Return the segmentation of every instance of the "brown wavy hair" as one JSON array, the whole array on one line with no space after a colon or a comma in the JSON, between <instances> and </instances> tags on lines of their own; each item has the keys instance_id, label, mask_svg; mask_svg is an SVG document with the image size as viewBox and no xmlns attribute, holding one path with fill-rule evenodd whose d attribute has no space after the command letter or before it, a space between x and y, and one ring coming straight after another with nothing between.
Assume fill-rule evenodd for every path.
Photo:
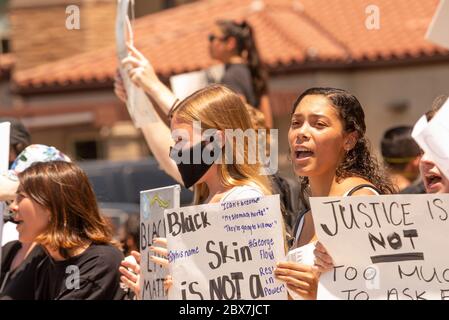
<instances>
[{"instance_id":1,"label":"brown wavy hair","mask_svg":"<svg viewBox=\"0 0 449 320\"><path fill-rule=\"evenodd\" d=\"M365 116L362 106L356 97L345 90L333 88L324 88L318 87L308 89L298 97L293 106L292 115L303 98L310 95L320 95L326 97L337 111L343 125L344 131L348 133L357 132L357 141L353 149L347 152L344 159L337 168L336 173L337 180L352 177L359 177L371 182L383 194L397 193L391 181L386 174L384 168L372 154L370 144L368 140L365 136L366 131ZM306 190L308 186L308 177L302 177L301 182L302 190Z\"/></svg>"},{"instance_id":2,"label":"brown wavy hair","mask_svg":"<svg viewBox=\"0 0 449 320\"><path fill-rule=\"evenodd\" d=\"M70 257L73 250L92 243L104 244L112 243L112 228L100 214L93 189L84 171L75 164L62 161L53 161L49 162L37 162L19 174L20 185L18 191L24 193L41 206L49 210L50 214L50 221L45 231L37 237L36 242L53 250L58 251L60 255L66 259Z\"/></svg>"}]
</instances>

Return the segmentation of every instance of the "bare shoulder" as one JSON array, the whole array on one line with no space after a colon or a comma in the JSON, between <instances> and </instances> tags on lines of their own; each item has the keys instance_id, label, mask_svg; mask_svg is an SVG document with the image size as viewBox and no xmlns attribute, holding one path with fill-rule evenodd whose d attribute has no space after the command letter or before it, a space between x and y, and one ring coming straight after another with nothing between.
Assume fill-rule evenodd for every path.
<instances>
[{"instance_id":1,"label":"bare shoulder","mask_svg":"<svg viewBox=\"0 0 449 320\"><path fill-rule=\"evenodd\" d=\"M360 185L369 185L374 187L374 185L369 181L363 178L359 177L348 177L341 182L340 185L342 193L343 194L349 190L350 190ZM363 188L354 192L352 195L356 196L371 195L376 195L376 193L372 190L368 188Z\"/></svg>"}]
</instances>

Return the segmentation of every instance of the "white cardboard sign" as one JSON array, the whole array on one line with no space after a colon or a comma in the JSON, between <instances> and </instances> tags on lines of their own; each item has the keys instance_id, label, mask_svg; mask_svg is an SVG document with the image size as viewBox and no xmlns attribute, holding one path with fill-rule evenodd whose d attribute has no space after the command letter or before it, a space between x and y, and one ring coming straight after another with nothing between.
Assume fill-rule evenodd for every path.
<instances>
[{"instance_id":1,"label":"white cardboard sign","mask_svg":"<svg viewBox=\"0 0 449 320\"><path fill-rule=\"evenodd\" d=\"M166 300L167 296L164 290L163 282L167 274L167 270L159 265L154 263L149 260L149 256L154 255L149 249L153 242L153 237L166 237L166 229L164 221L164 210L171 208L179 208L180 204L180 185L172 186L144 191L140 192L140 241L141 263L141 275L140 280L141 296L141 300Z\"/></svg>"},{"instance_id":2,"label":"white cardboard sign","mask_svg":"<svg viewBox=\"0 0 449 320\"><path fill-rule=\"evenodd\" d=\"M274 272L277 262L285 259L284 242L282 228L282 219L279 202L279 195L265 197L181 208L177 210L165 210L165 218L167 227L168 255L170 270L173 280L173 285L169 292L169 299L186 300L287 299L287 293L285 284L275 279Z\"/></svg>"},{"instance_id":3,"label":"white cardboard sign","mask_svg":"<svg viewBox=\"0 0 449 320\"><path fill-rule=\"evenodd\" d=\"M435 115L429 123L425 116L421 117L413 129L412 136L423 150L424 150L428 157L433 160L446 177L449 178L449 145L446 139L449 137L449 99Z\"/></svg>"},{"instance_id":4,"label":"white cardboard sign","mask_svg":"<svg viewBox=\"0 0 449 320\"><path fill-rule=\"evenodd\" d=\"M145 92L140 88L133 84L128 75L127 71L119 64L119 71L124 83L125 88L127 95L127 108L134 125L139 128L146 124L155 122L157 119L157 115L151 102ZM126 44L126 40L128 39L132 45L133 41L133 33L128 15L128 11L130 0L117 0L116 33L116 49L119 62L128 56L128 50Z\"/></svg>"},{"instance_id":5,"label":"white cardboard sign","mask_svg":"<svg viewBox=\"0 0 449 320\"><path fill-rule=\"evenodd\" d=\"M426 39L430 40L436 44L449 49L449 0L441 0L436 13L430 25L426 35Z\"/></svg>"},{"instance_id":6,"label":"white cardboard sign","mask_svg":"<svg viewBox=\"0 0 449 320\"><path fill-rule=\"evenodd\" d=\"M398 195L376 196L334 197L314 197L310 199L314 222L319 241L325 246L334 261L334 269L321 275L318 291L318 299L331 299L360 300L365 299L390 300L449 299L449 255L447 255L447 241L449 233L449 194L427 195Z\"/></svg>"}]
</instances>

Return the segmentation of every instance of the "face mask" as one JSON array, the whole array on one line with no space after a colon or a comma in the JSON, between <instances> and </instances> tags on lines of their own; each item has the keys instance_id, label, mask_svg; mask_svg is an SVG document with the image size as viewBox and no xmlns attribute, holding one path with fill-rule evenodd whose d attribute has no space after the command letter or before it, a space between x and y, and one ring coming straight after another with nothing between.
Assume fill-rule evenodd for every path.
<instances>
[{"instance_id":1,"label":"face mask","mask_svg":"<svg viewBox=\"0 0 449 320\"><path fill-rule=\"evenodd\" d=\"M189 188L198 182L206 173L219 157L221 153L221 148L219 152L214 147L213 143L208 144L204 141L186 149L170 148L170 156L176 163L184 184L185 188Z\"/></svg>"}]
</instances>

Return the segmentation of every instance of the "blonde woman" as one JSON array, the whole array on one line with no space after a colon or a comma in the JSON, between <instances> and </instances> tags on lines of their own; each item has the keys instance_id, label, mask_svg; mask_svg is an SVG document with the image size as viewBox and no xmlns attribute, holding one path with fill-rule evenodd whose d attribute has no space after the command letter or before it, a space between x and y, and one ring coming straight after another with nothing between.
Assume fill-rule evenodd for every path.
<instances>
[{"instance_id":1,"label":"blonde woman","mask_svg":"<svg viewBox=\"0 0 449 320\"><path fill-rule=\"evenodd\" d=\"M239 130L243 131L253 128L250 117L244 104L238 95L226 87L219 85L212 85L193 94L181 102L169 113L175 146L170 150L169 146L160 154L160 158L165 157L165 167L176 171L185 187L193 186L195 194L194 199L195 204L215 203L225 201L257 197L271 194L270 182L268 176L260 174L261 164L250 164L248 160L248 141L245 142L243 148L238 148L236 139L225 134L225 130ZM139 296L138 280L140 255L136 252L132 252L138 263L134 263L128 259L124 260L120 269L123 275L121 280ZM170 135L170 129L161 125L157 136L160 144L166 144L160 137ZM166 255L166 248L158 247L153 252ZM154 261L166 265L168 260L154 257ZM154 244L165 246L165 239L156 239ZM202 155L198 162L191 161L196 153ZM239 158L244 161L237 161Z\"/></svg>"}]
</instances>

